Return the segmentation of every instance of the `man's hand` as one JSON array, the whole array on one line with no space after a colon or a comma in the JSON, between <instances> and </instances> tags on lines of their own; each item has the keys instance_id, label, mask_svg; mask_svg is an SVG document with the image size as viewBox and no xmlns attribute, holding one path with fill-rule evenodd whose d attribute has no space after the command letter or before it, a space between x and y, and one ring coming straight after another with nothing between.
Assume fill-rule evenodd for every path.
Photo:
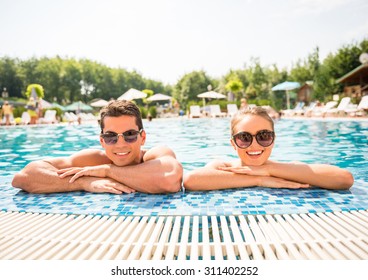
<instances>
[{"instance_id":1,"label":"man's hand","mask_svg":"<svg viewBox=\"0 0 368 280\"><path fill-rule=\"evenodd\" d=\"M127 193L127 194L136 192L135 191L135 190L124 185L116 181L109 178L104 179L96 178L90 177L92 178L84 178L82 185L83 189L88 192L97 193L107 193L118 194Z\"/></svg>"},{"instance_id":2,"label":"man's hand","mask_svg":"<svg viewBox=\"0 0 368 280\"><path fill-rule=\"evenodd\" d=\"M60 178L65 178L65 177L74 175L69 181L69 183L72 183L79 178L83 176L87 176L103 178L107 177L107 173L111 165L107 164L103 164L105 165L90 166L84 167L74 167L63 169L58 170L57 172Z\"/></svg>"}]
</instances>

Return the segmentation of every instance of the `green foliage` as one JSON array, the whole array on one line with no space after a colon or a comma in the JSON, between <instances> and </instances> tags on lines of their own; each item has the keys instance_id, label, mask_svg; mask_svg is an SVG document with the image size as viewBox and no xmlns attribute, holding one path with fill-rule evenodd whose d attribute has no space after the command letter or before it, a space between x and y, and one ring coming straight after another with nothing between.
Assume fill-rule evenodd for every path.
<instances>
[{"instance_id":1,"label":"green foliage","mask_svg":"<svg viewBox=\"0 0 368 280\"><path fill-rule=\"evenodd\" d=\"M143 106L139 106L139 107L141 114L142 119L148 118L147 117L147 109Z\"/></svg>"},{"instance_id":2,"label":"green foliage","mask_svg":"<svg viewBox=\"0 0 368 280\"><path fill-rule=\"evenodd\" d=\"M156 106L151 106L150 108L149 106L148 113L152 118L156 118L157 116L157 110Z\"/></svg>"},{"instance_id":3,"label":"green foliage","mask_svg":"<svg viewBox=\"0 0 368 280\"><path fill-rule=\"evenodd\" d=\"M32 93L33 88L34 89L38 97L43 98L44 96L44 91L42 86L38 84L30 84L30 86L29 84L25 93L25 96L28 98L30 98Z\"/></svg>"},{"instance_id":4,"label":"green foliage","mask_svg":"<svg viewBox=\"0 0 368 280\"><path fill-rule=\"evenodd\" d=\"M50 58L45 57L22 60L16 58L0 57L0 91L6 88L10 98L22 97L28 85L35 84L42 85L47 101L51 102L55 101L63 105L80 100L87 102L95 98L102 98L106 100L116 99L130 88L146 89L153 93L161 93L173 96L180 105L181 109L189 108L188 105L195 103L202 106L202 101L196 95L208 91L208 85L212 85L212 90L225 94L230 91L236 95L236 102L242 97L246 97L250 100L268 100L272 106L278 109L286 108L285 92L272 92L272 86L287 80L299 82L303 85L306 81L313 81L314 92L312 98L327 101L331 99L332 94L341 93L343 88L343 84L336 84L336 80L360 65L359 58L360 54L368 51L368 38L359 42L354 42L343 46L333 53L328 54L324 61L320 60L318 46L306 58L298 60L292 67L289 72L285 69L278 69L276 65L267 66L261 65L260 58L253 58L241 69L231 69L222 77L215 79L210 77L203 71L194 71L183 75L175 85L165 85L161 82L144 78L140 73L119 68L112 68L94 61L86 59L76 60L76 59L56 57ZM89 90L82 92L81 87L81 81L89 86ZM137 104L144 105L143 100L137 100Z\"/></svg>"},{"instance_id":5,"label":"green foliage","mask_svg":"<svg viewBox=\"0 0 368 280\"><path fill-rule=\"evenodd\" d=\"M21 117L22 113L28 110L23 106L16 106L18 107L14 107L13 110L13 114L14 118Z\"/></svg>"},{"instance_id":6,"label":"green foliage","mask_svg":"<svg viewBox=\"0 0 368 280\"><path fill-rule=\"evenodd\" d=\"M178 82L175 86L174 89L173 97L177 99L179 103L181 108L186 108L189 101L198 99L197 95L204 92L208 91L207 87L211 84L212 80L208 77L204 71L195 71L190 73L183 76Z\"/></svg>"}]
</instances>

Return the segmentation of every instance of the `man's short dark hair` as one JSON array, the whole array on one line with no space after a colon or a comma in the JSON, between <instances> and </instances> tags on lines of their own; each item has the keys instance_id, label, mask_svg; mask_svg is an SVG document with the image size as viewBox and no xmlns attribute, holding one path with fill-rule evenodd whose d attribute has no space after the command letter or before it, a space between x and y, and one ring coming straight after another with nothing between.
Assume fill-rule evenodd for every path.
<instances>
[{"instance_id":1,"label":"man's short dark hair","mask_svg":"<svg viewBox=\"0 0 368 280\"><path fill-rule=\"evenodd\" d=\"M143 129L143 125L142 120L141 113L138 107L133 102L124 100L113 100L115 101L110 101L106 106L101 109L100 114L100 121L101 133L103 132L104 126L104 118L107 117L118 117L128 115L126 116L131 116L135 117L137 126L138 126L138 130L139 130Z\"/></svg>"}]
</instances>

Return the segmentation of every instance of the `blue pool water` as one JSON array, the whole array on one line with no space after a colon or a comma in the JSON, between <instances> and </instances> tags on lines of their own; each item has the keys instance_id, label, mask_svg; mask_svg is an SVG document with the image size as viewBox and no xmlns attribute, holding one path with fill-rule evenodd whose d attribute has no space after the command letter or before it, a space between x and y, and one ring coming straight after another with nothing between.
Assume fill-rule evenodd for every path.
<instances>
[{"instance_id":1,"label":"blue pool water","mask_svg":"<svg viewBox=\"0 0 368 280\"><path fill-rule=\"evenodd\" d=\"M33 127L0 127L0 210L36 212L114 215L213 215L307 213L337 211L364 210L368 208L368 121L310 120L304 120L281 120L276 123L275 128L277 136L274 150L271 158L280 161L300 161L308 163L328 163L350 170L355 178L355 185L348 191L330 191L317 188L299 190L258 188L249 188L202 192L185 192L163 195L151 195L136 193L127 195L95 194L81 192L37 195L28 193L12 188L10 183L13 175L31 161L51 157L67 156L78 150L86 148L100 148L98 137L99 129L97 124L73 125L53 125ZM219 119L160 119L144 123L148 136L145 148L163 144L170 146L176 153L179 160L183 164L184 172L203 166L211 160L218 158L231 160L237 157L229 142L229 118Z\"/></svg>"}]
</instances>

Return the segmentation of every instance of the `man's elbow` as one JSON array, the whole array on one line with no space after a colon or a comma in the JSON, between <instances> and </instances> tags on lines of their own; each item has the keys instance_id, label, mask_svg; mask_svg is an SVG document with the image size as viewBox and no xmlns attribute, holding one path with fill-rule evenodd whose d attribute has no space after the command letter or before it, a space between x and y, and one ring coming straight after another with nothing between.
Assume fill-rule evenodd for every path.
<instances>
[{"instance_id":1,"label":"man's elbow","mask_svg":"<svg viewBox=\"0 0 368 280\"><path fill-rule=\"evenodd\" d=\"M32 184L28 179L27 181L28 176L22 172L20 172L16 174L15 175L13 178L12 183L11 183L14 188L18 188L30 193L37 193L37 191L33 188Z\"/></svg>"},{"instance_id":2,"label":"man's elbow","mask_svg":"<svg viewBox=\"0 0 368 280\"><path fill-rule=\"evenodd\" d=\"M160 187L159 185L160 192L167 193L175 193L179 191L180 191L182 185L183 171L182 165L180 163L176 163L174 166L172 171L166 174L165 175L159 183Z\"/></svg>"}]
</instances>

